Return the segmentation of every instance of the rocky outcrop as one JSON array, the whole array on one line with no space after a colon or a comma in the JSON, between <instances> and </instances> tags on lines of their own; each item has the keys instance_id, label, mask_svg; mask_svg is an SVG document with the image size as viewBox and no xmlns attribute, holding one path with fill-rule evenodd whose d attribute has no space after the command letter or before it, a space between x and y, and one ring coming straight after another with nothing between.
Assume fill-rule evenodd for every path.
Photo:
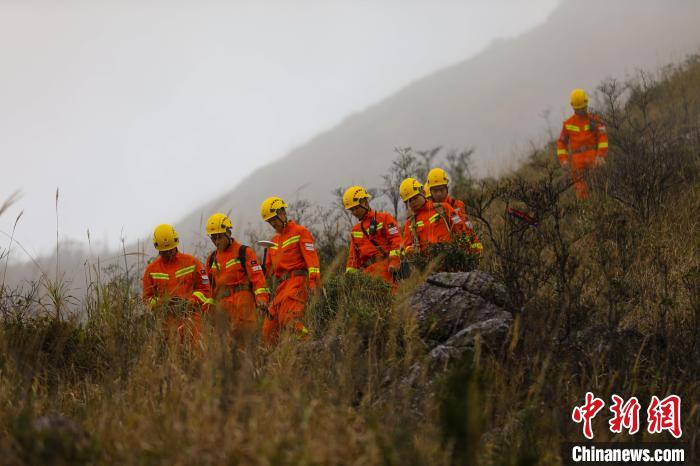
<instances>
[{"instance_id":1,"label":"rocky outcrop","mask_svg":"<svg viewBox=\"0 0 700 466\"><path fill-rule=\"evenodd\" d=\"M504 285L495 281L492 276L482 271L453 273L439 273L429 277L425 283L416 289L410 300L410 304L416 313L421 335L429 349L429 364L432 369L443 368L451 361L462 357L466 352L473 351L478 341L483 351L495 351L502 346L510 328L513 318L510 308L508 292Z\"/></svg>"}]
</instances>

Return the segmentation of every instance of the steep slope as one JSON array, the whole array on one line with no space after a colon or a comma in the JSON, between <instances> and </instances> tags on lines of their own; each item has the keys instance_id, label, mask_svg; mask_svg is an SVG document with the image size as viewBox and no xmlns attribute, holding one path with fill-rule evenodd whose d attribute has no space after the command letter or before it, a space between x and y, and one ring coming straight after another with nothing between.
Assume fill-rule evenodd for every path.
<instances>
[{"instance_id":1,"label":"steep slope","mask_svg":"<svg viewBox=\"0 0 700 466\"><path fill-rule=\"evenodd\" d=\"M675 0L672 8L663 0L590 0L585 2L564 0L546 23L519 37L494 43L476 57L425 77L359 114L352 115L333 129L318 136L279 160L256 171L233 189L187 215L177 226L189 242L201 235L201 219L216 211L230 212L237 226L258 222L257 208L266 196L277 195L290 199L298 197L325 204L332 189L354 183L377 186L394 156L392 148L409 146L422 149L440 145L450 148L476 147L474 159L480 169L499 166L532 139L542 138L548 131L555 131L566 112L568 93L572 87L592 88L605 77L622 77L637 69L656 69L660 65L680 59L700 47L700 30L695 23L700 13L700 2L693 0Z\"/></svg>"}]
</instances>

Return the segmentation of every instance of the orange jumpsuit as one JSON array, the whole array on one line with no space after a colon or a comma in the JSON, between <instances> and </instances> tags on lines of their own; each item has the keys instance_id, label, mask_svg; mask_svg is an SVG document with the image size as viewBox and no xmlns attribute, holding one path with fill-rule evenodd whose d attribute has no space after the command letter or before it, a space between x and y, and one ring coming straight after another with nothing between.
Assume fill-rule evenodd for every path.
<instances>
[{"instance_id":1,"label":"orange jumpsuit","mask_svg":"<svg viewBox=\"0 0 700 466\"><path fill-rule=\"evenodd\" d=\"M317 287L320 281L320 266L312 235L308 230L292 221L288 221L283 233L275 235L271 241L276 245L269 248L265 262L266 271L268 276L274 276L280 281L269 309L270 316L266 316L263 326L263 339L268 345L276 342L282 329L286 327L293 327L301 339L309 332L300 320L303 318L305 305L309 295L309 290Z\"/></svg>"},{"instance_id":2,"label":"orange jumpsuit","mask_svg":"<svg viewBox=\"0 0 700 466\"><path fill-rule=\"evenodd\" d=\"M211 302L209 280L203 265L192 255L177 252L174 258L167 262L160 256L146 267L143 277L143 300L151 309L156 310L168 305L171 299L175 298L189 302L195 310L191 318L168 316L166 320L166 329L176 329L182 338L186 336L188 323L191 323L191 333L194 339L198 338L201 323L200 314L207 311Z\"/></svg>"},{"instance_id":3,"label":"orange jumpsuit","mask_svg":"<svg viewBox=\"0 0 700 466\"><path fill-rule=\"evenodd\" d=\"M245 264L240 263L240 244L233 239L228 248L223 251L212 252L207 261L207 272L211 280L214 298L219 309L227 311L229 315L234 328L254 331L257 324L256 303L267 303L269 299L269 290L266 285L266 280L253 249L248 246L245 251Z\"/></svg>"},{"instance_id":4,"label":"orange jumpsuit","mask_svg":"<svg viewBox=\"0 0 700 466\"><path fill-rule=\"evenodd\" d=\"M557 142L557 158L562 165L569 160L577 199L586 199L588 195L588 187L584 179L585 171L595 166L597 158L607 158L608 140L606 129L599 116L589 113L584 116L575 114L564 121L561 133Z\"/></svg>"},{"instance_id":5,"label":"orange jumpsuit","mask_svg":"<svg viewBox=\"0 0 700 466\"><path fill-rule=\"evenodd\" d=\"M349 250L349 254L346 267L346 272L354 272L360 270L383 279L391 285L395 286L395 280L389 269L390 265L398 270L400 260L401 236L397 222L390 213L369 210L361 220L352 227ZM371 223L376 223L376 232L371 234ZM376 242L377 247L371 242L370 238Z\"/></svg>"},{"instance_id":6,"label":"orange jumpsuit","mask_svg":"<svg viewBox=\"0 0 700 466\"><path fill-rule=\"evenodd\" d=\"M415 252L416 246L421 253L431 244L438 243L448 242L452 241L452 234L467 234L467 229L465 224L450 205L446 203L439 203L443 207L445 214L444 220L436 210L433 201L427 199L425 204L419 211L414 213L416 226L415 233L420 244L415 246L414 241L414 236L412 230L412 222L411 217L407 218L404 229L403 242L405 252Z\"/></svg>"},{"instance_id":7,"label":"orange jumpsuit","mask_svg":"<svg viewBox=\"0 0 700 466\"><path fill-rule=\"evenodd\" d=\"M470 245L470 252L473 254L481 254L483 250L483 245L474 230L470 221L463 201L447 196L444 202L450 205L465 224Z\"/></svg>"}]
</instances>

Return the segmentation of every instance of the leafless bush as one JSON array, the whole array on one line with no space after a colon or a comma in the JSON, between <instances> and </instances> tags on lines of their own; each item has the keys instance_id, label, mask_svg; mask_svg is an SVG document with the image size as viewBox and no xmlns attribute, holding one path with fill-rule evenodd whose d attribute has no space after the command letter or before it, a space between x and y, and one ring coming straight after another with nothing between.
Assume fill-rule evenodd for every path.
<instances>
[{"instance_id":1,"label":"leafless bush","mask_svg":"<svg viewBox=\"0 0 700 466\"><path fill-rule=\"evenodd\" d=\"M668 201L697 176L698 163L697 138L700 122L697 108L700 104L685 83L664 82L647 73L639 72L635 78L623 83L613 79L607 80L598 87L603 100L602 115L607 126L610 140L610 149L607 166L596 174L597 182L609 196L633 211L642 222L647 222L662 208L670 208Z\"/></svg>"}]
</instances>

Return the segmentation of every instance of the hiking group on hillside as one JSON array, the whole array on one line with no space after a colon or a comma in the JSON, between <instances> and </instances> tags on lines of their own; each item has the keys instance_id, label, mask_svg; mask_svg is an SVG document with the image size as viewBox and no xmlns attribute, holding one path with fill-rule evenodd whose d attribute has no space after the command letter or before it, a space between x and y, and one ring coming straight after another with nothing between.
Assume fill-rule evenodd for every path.
<instances>
[{"instance_id":1,"label":"hiking group on hillside","mask_svg":"<svg viewBox=\"0 0 700 466\"><path fill-rule=\"evenodd\" d=\"M320 288L320 265L313 236L308 229L288 218L286 202L278 197L270 197L261 202L260 215L276 232L271 240L257 242L266 249L261 262L253 249L238 242L232 235L232 221L223 213L214 213L206 222L206 232L215 247L203 265L196 257L178 251L179 237L172 225L162 224L154 229L153 244L160 255L145 268L143 279L143 300L152 311L164 313L166 327L179 333L181 338L198 340L203 316L210 313L225 318L233 334L242 339L253 337L258 330L258 311L263 315L262 338L267 345L275 345L282 331L289 331L302 340L310 334L303 322L305 308L310 296ZM350 233L346 273L364 273L383 279L394 293L398 281L408 275L411 259L417 255L430 256L432 245L454 243L470 256L479 258L484 248L469 221L464 202L449 196L447 173L439 167L429 171L425 185L413 177L404 179L399 186L399 195L406 205L408 213L402 230L391 213L376 211L370 207L371 196L363 186L351 186L343 194L343 205L357 220ZM585 170L604 163L608 144L605 128L599 117L588 112L588 97L582 89L575 89L570 96L575 113L564 123L557 145L557 156L562 167L570 170L577 198L585 199L589 193L584 178ZM274 295L268 286L268 280L276 284Z\"/></svg>"}]
</instances>

